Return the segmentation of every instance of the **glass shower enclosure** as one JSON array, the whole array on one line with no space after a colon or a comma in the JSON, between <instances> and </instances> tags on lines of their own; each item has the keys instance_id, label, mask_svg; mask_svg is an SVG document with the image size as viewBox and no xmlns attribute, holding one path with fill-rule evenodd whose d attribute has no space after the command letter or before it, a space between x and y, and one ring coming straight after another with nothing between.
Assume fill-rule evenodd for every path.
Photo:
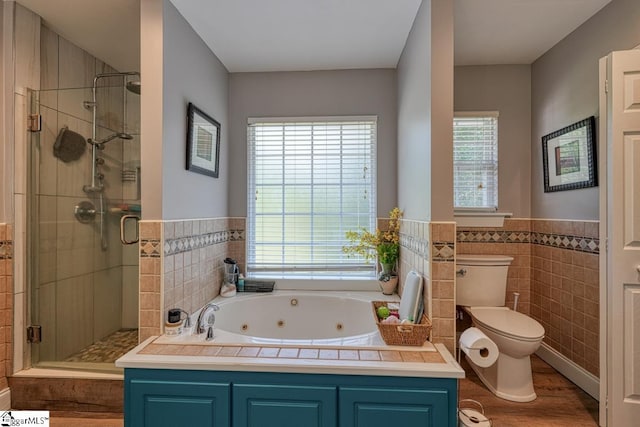
<instances>
[{"instance_id":1,"label":"glass shower enclosure","mask_svg":"<svg viewBox=\"0 0 640 427\"><path fill-rule=\"evenodd\" d=\"M114 361L138 343L138 244L126 245L121 242L120 221L124 215L140 215L140 121L138 72L101 74L95 77L93 87L29 91L30 134L28 200L29 307L31 324L28 330L31 367L115 371ZM135 224L129 222L124 235L135 236Z\"/></svg>"}]
</instances>

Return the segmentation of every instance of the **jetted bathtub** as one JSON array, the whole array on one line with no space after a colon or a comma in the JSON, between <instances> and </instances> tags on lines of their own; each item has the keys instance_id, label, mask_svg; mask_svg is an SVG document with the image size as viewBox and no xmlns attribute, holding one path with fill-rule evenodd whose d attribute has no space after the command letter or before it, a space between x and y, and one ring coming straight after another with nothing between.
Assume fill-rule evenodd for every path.
<instances>
[{"instance_id":1,"label":"jetted bathtub","mask_svg":"<svg viewBox=\"0 0 640 427\"><path fill-rule=\"evenodd\" d=\"M371 347L384 345L376 326L371 303L372 300L397 301L397 297L389 297L377 292L276 291L272 293L239 293L231 298L218 297L213 302L221 308L217 312L209 311L215 315L213 343L246 343L272 345L314 345ZM204 334L194 336L191 328L178 337L166 337L168 341L178 341L191 342L204 340ZM198 312L192 316L192 325L196 322ZM214 320L209 314L207 320Z\"/></svg>"}]
</instances>

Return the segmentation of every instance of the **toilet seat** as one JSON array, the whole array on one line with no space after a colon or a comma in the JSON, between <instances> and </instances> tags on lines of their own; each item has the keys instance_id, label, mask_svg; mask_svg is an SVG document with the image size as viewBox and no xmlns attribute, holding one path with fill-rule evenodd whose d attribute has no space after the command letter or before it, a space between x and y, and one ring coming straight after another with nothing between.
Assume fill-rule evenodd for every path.
<instances>
[{"instance_id":1,"label":"toilet seat","mask_svg":"<svg viewBox=\"0 0 640 427\"><path fill-rule=\"evenodd\" d=\"M544 338L544 328L540 323L526 315L512 310L506 307L470 307L469 311L477 323L497 334L523 341L536 341Z\"/></svg>"}]
</instances>

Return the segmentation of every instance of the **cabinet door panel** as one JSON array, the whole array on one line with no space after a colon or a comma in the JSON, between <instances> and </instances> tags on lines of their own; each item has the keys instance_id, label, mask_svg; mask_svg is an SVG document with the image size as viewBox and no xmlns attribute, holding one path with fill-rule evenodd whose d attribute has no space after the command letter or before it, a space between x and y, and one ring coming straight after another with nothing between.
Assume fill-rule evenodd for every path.
<instances>
[{"instance_id":1,"label":"cabinet door panel","mask_svg":"<svg viewBox=\"0 0 640 427\"><path fill-rule=\"evenodd\" d=\"M340 404L339 423L341 427L370 427L375 425L437 427L451 425L448 419L448 394L446 390L412 390L390 389L360 388L340 388Z\"/></svg>"},{"instance_id":2,"label":"cabinet door panel","mask_svg":"<svg viewBox=\"0 0 640 427\"><path fill-rule=\"evenodd\" d=\"M195 382L132 380L130 386L130 394L128 398L132 404L128 405L127 426L161 427L165 426L170 427L178 425L228 427L230 423L229 418L230 392L230 384L212 384Z\"/></svg>"},{"instance_id":3,"label":"cabinet door panel","mask_svg":"<svg viewBox=\"0 0 640 427\"><path fill-rule=\"evenodd\" d=\"M233 427L301 427L336 427L336 401L337 395L335 387L321 387L233 384Z\"/></svg>"}]
</instances>

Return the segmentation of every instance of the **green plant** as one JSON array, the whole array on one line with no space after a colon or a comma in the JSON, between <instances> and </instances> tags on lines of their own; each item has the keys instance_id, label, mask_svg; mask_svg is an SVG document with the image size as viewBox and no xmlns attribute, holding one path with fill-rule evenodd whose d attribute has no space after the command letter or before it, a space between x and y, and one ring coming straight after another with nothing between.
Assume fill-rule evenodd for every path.
<instances>
[{"instance_id":1,"label":"green plant","mask_svg":"<svg viewBox=\"0 0 640 427\"><path fill-rule=\"evenodd\" d=\"M394 269L399 257L399 236L400 220L402 216L402 212L397 206L389 212L388 228L383 232L377 227L375 234L362 227L359 231L347 231L346 237L352 245L342 247L343 252L349 255L361 255L367 262L376 258L382 264L391 265Z\"/></svg>"}]
</instances>

